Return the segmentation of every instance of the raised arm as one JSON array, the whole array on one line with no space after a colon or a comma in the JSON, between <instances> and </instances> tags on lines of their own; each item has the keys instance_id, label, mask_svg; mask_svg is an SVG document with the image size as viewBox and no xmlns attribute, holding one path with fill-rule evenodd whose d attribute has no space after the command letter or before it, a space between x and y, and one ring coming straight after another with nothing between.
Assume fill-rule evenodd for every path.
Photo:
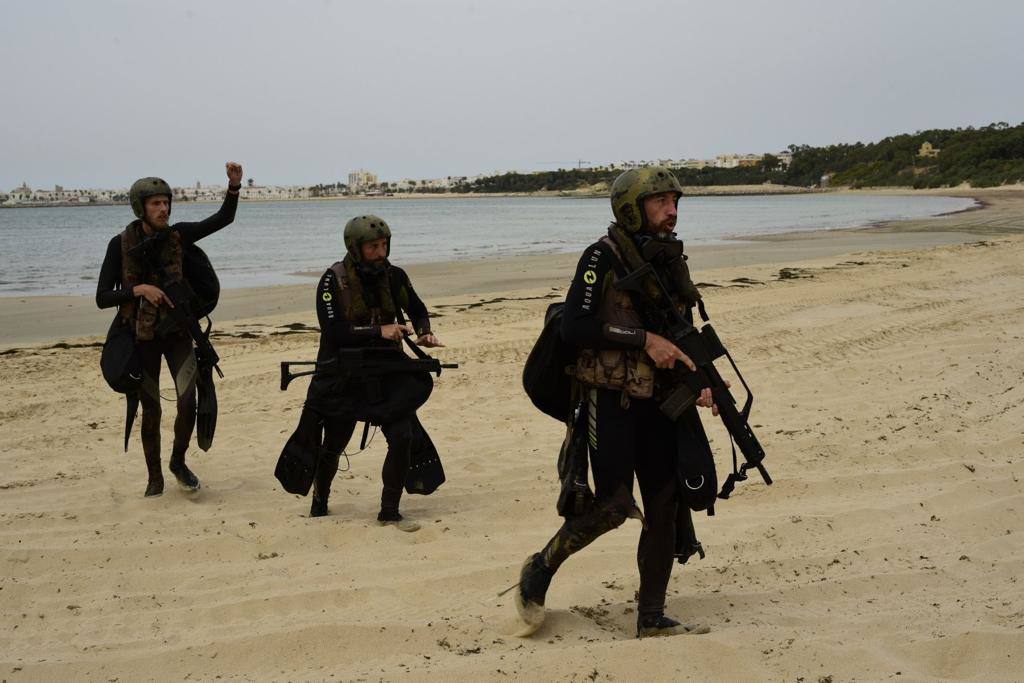
<instances>
[{"instance_id":1,"label":"raised arm","mask_svg":"<svg viewBox=\"0 0 1024 683\"><path fill-rule=\"evenodd\" d=\"M233 223L237 207L242 177L242 166L234 162L228 162L226 166L229 185L223 202L219 210L211 216L201 221L176 223L174 227L179 233L184 243L194 243Z\"/></svg>"}]
</instances>

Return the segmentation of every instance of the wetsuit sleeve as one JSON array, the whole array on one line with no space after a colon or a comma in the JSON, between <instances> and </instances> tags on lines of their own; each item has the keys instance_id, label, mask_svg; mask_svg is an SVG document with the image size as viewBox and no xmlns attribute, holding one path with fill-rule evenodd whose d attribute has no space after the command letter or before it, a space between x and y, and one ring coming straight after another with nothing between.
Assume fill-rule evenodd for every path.
<instances>
[{"instance_id":1,"label":"wetsuit sleeve","mask_svg":"<svg viewBox=\"0 0 1024 683\"><path fill-rule=\"evenodd\" d=\"M354 325L346 318L337 296L338 287L336 277L332 269L328 269L322 277L317 289L316 309L320 327L330 345L335 348L342 347L357 347L363 345L368 341L380 337L380 325L370 325L360 326Z\"/></svg>"},{"instance_id":2,"label":"wetsuit sleeve","mask_svg":"<svg viewBox=\"0 0 1024 683\"><path fill-rule=\"evenodd\" d=\"M405 309L413 326L415 333L419 336L431 333L431 328L429 314L425 304L415 291L408 276L403 269L393 268L397 271L401 284L405 288L408 298L408 305Z\"/></svg>"},{"instance_id":3,"label":"wetsuit sleeve","mask_svg":"<svg viewBox=\"0 0 1024 683\"><path fill-rule=\"evenodd\" d=\"M132 300L134 296L132 292L121 287L122 269L121 242L120 235L116 235L108 244L107 250L102 264L98 282L95 301L99 309L115 307Z\"/></svg>"},{"instance_id":4,"label":"wetsuit sleeve","mask_svg":"<svg viewBox=\"0 0 1024 683\"><path fill-rule=\"evenodd\" d=\"M182 222L174 224L174 229L178 231L184 245L194 243L231 224L234 219L238 203L238 194L226 192L224 201L217 213L199 222Z\"/></svg>"},{"instance_id":5,"label":"wetsuit sleeve","mask_svg":"<svg viewBox=\"0 0 1024 683\"><path fill-rule=\"evenodd\" d=\"M642 328L627 327L605 323L599 315L606 288L614 276L614 256L609 249L598 243L588 248L581 258L567 295L561 331L566 342L583 347L597 349L622 349L643 348L646 334Z\"/></svg>"}]
</instances>

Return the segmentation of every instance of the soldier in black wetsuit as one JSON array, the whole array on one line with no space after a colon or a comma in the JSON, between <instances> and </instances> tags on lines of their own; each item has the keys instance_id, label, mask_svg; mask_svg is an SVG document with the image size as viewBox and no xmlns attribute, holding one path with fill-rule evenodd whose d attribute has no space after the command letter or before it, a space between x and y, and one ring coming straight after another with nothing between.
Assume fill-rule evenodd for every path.
<instances>
[{"instance_id":1,"label":"soldier in black wetsuit","mask_svg":"<svg viewBox=\"0 0 1024 683\"><path fill-rule=\"evenodd\" d=\"M400 350L403 335L417 335L416 344L427 347L443 346L432 333L427 308L414 290L406 271L389 263L391 232L387 223L377 216L367 215L354 218L345 225L344 237L347 253L344 259L326 270L317 288L316 306L321 331L318 361L331 360L341 348L375 348ZM426 436L413 411L396 410L394 414L381 417L379 423L389 446L382 469L383 486L380 511L377 518L381 524L392 524L405 531L414 531L420 527L416 522L403 518L398 509L409 468L411 450L416 440ZM323 446L315 477L310 516L326 516L331 484L336 474L340 456L352 436L356 421L353 415L339 415L323 419ZM307 404L311 401L317 385L311 382ZM384 391L402 391L393 385L385 385ZM396 321L404 320L404 310L412 325Z\"/></svg>"},{"instance_id":2,"label":"soldier in black wetsuit","mask_svg":"<svg viewBox=\"0 0 1024 683\"><path fill-rule=\"evenodd\" d=\"M584 513L569 517L542 550L528 557L522 568L515 602L525 625L521 635L530 635L543 624L545 595L553 575L567 558L633 516L643 521L637 553L639 580L637 637L683 633L707 633L707 626L681 623L664 615L666 594L676 547L677 513L686 503L677 474L679 459L691 449L709 448L694 407L683 431L658 410L655 368L670 368L678 361L694 370L693 361L671 342L650 330L628 294L613 286L623 271L624 251L640 260L642 243L659 239L666 248L679 250L671 257L675 270L665 273L676 306L688 312L700 298L682 259L682 243L672 238L681 188L667 168L651 167L626 172L614 181L611 193L614 221L607 235L587 248L581 257L564 305L562 338L579 349L574 373L584 398L588 449L595 487L593 504ZM714 409L710 390L703 391L696 404ZM644 506L641 514L634 499L634 473Z\"/></svg>"},{"instance_id":3,"label":"soldier in black wetsuit","mask_svg":"<svg viewBox=\"0 0 1024 683\"><path fill-rule=\"evenodd\" d=\"M134 183L129 194L131 205L137 219L110 240L100 273L96 295L97 306L102 309L118 306L121 314L134 328L136 344L141 358L144 376L140 399L142 408L141 434L148 475L145 497L158 496L163 492L164 482L161 468L159 375L161 356L166 359L177 390L177 412L169 468L181 485L188 490L199 490L199 478L185 465L185 454L190 442L196 421L196 376L192 340L188 332L177 328L168 329L160 323L168 316L167 307L172 305L165 293L153 283L155 279L141 257L133 250L145 237L168 230L168 238L163 244L159 257L167 273L176 279L183 279L182 249L231 224L235 216L242 176L242 166L230 161L226 166L229 183L223 204L215 214L200 222L180 222L169 226L172 197L171 187L160 178L143 178Z\"/></svg>"}]
</instances>

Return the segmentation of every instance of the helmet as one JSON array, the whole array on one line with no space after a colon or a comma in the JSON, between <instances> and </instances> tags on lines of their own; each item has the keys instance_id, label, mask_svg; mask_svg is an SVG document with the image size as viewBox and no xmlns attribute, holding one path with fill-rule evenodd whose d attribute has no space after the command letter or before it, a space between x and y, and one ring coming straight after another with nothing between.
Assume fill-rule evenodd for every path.
<instances>
[{"instance_id":1,"label":"helmet","mask_svg":"<svg viewBox=\"0 0 1024 683\"><path fill-rule=\"evenodd\" d=\"M665 192L675 192L678 196L682 196L682 189L677 179L667 168L658 165L625 171L617 177L611 186L611 201L613 213L618 225L630 232L638 232L646 225L646 218L642 203L646 197Z\"/></svg>"},{"instance_id":2,"label":"helmet","mask_svg":"<svg viewBox=\"0 0 1024 683\"><path fill-rule=\"evenodd\" d=\"M129 198L132 209L136 217L140 219L144 218L145 213L144 208L146 199L153 196L163 195L167 196L169 200L172 200L173 194L170 186L163 179L155 177L145 177L134 182L129 191Z\"/></svg>"},{"instance_id":3,"label":"helmet","mask_svg":"<svg viewBox=\"0 0 1024 683\"><path fill-rule=\"evenodd\" d=\"M387 238L387 254L390 254L391 231L387 223L376 215L364 215L350 219L346 224L344 230L344 243L349 254L357 265L362 259L362 253L360 248L363 243L382 238Z\"/></svg>"}]
</instances>

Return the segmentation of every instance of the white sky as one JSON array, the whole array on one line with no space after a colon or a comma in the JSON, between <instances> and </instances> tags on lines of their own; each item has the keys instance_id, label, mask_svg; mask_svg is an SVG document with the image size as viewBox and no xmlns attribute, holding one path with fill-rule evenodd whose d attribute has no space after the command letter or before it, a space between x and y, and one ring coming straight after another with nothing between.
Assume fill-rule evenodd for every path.
<instances>
[{"instance_id":1,"label":"white sky","mask_svg":"<svg viewBox=\"0 0 1024 683\"><path fill-rule=\"evenodd\" d=\"M0 0L0 189L8 190L26 180L32 187L125 187L141 175L161 175L174 185L223 181L223 161L237 159L257 182L287 184L344 181L351 170L366 168L386 179L556 168L580 159L595 162L645 158L710 157L720 153L778 151L790 144L867 141L919 129L1024 121L1024 1L993 1L732 2L635 0L566 2L438 0L431 2L313 0L304 2L77 2Z\"/></svg>"}]
</instances>

